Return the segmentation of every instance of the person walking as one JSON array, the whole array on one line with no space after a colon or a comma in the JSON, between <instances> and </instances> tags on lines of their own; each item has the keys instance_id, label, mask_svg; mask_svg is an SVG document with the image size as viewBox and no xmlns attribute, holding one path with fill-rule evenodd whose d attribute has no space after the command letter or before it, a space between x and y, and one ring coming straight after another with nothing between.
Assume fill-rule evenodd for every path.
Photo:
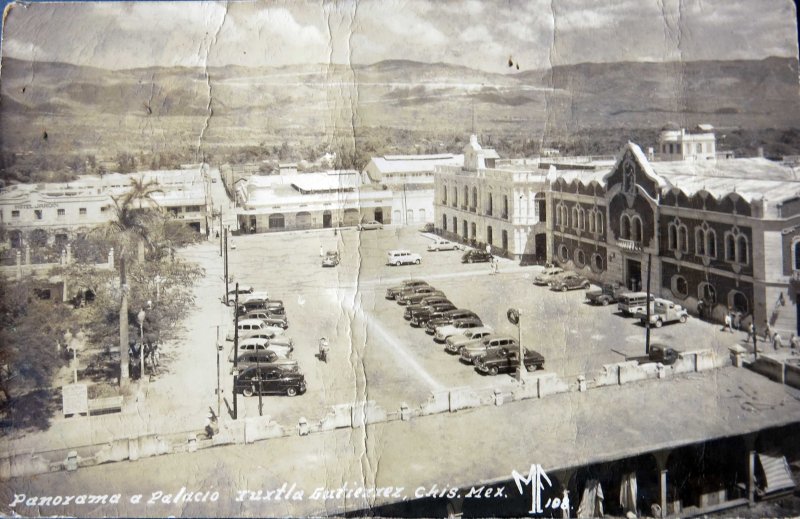
<instances>
[{"instance_id":1,"label":"person walking","mask_svg":"<svg viewBox=\"0 0 800 519\"><path fill-rule=\"evenodd\" d=\"M745 340L745 343L747 343L752 339L755 334L755 332L754 323L751 322L746 331L747 331L747 336Z\"/></svg>"},{"instance_id":2,"label":"person walking","mask_svg":"<svg viewBox=\"0 0 800 519\"><path fill-rule=\"evenodd\" d=\"M724 318L724 322L723 326L721 330L723 333L726 329L731 333L733 333L732 322L732 320L730 312L729 312L725 314Z\"/></svg>"},{"instance_id":3,"label":"person walking","mask_svg":"<svg viewBox=\"0 0 800 519\"><path fill-rule=\"evenodd\" d=\"M320 258L323 258L324 256L323 246L321 245L320 244L319 250L319 254Z\"/></svg>"},{"instance_id":4,"label":"person walking","mask_svg":"<svg viewBox=\"0 0 800 519\"><path fill-rule=\"evenodd\" d=\"M782 338L778 332L775 332L773 336L773 346L775 351L777 351L782 348Z\"/></svg>"},{"instance_id":5,"label":"person walking","mask_svg":"<svg viewBox=\"0 0 800 519\"><path fill-rule=\"evenodd\" d=\"M790 340L790 345L791 349L795 350L800 349L800 336L795 335L797 334L792 334L792 336Z\"/></svg>"},{"instance_id":6,"label":"person walking","mask_svg":"<svg viewBox=\"0 0 800 519\"><path fill-rule=\"evenodd\" d=\"M768 343L772 336L772 332L771 327L768 320L765 320L764 337L764 341Z\"/></svg>"}]
</instances>

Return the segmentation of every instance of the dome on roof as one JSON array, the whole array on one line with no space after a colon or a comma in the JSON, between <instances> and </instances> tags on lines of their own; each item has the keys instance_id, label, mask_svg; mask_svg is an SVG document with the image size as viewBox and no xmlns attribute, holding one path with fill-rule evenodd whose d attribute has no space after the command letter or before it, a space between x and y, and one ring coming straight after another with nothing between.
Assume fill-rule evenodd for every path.
<instances>
[{"instance_id":1,"label":"dome on roof","mask_svg":"<svg viewBox=\"0 0 800 519\"><path fill-rule=\"evenodd\" d=\"M673 122L668 122L668 123L664 125L661 129L661 131L680 131L681 127L677 124Z\"/></svg>"}]
</instances>

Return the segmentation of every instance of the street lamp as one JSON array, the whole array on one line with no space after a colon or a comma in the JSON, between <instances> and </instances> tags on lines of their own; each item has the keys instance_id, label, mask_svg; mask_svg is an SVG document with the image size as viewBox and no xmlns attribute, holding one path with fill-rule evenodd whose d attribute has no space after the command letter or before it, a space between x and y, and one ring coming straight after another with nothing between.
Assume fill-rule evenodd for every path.
<instances>
[{"instance_id":1,"label":"street lamp","mask_svg":"<svg viewBox=\"0 0 800 519\"><path fill-rule=\"evenodd\" d=\"M519 309L509 308L507 312L507 319L518 328L518 359L519 363L517 369L515 377L518 382L522 380L522 373L525 368L524 365L524 350L521 339L521 325L520 318L522 313Z\"/></svg>"},{"instance_id":2,"label":"street lamp","mask_svg":"<svg viewBox=\"0 0 800 519\"><path fill-rule=\"evenodd\" d=\"M137 320L140 326L140 348L139 352L140 356L140 378L143 379L145 374L144 367L144 348L143 329L143 325L145 320L146 314L143 308L137 315Z\"/></svg>"}]
</instances>

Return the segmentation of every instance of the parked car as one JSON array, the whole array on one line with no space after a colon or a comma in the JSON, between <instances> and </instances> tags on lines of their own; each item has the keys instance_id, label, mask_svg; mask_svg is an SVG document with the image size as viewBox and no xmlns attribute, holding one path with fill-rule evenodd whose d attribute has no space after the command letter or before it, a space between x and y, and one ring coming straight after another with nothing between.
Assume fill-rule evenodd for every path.
<instances>
[{"instance_id":1,"label":"parked car","mask_svg":"<svg viewBox=\"0 0 800 519\"><path fill-rule=\"evenodd\" d=\"M249 338L239 341L237 352L238 355L250 351L271 351L281 358L290 358L294 347L289 347L272 343L268 340L262 339ZM232 349L228 357L228 362L233 362L234 356L234 350Z\"/></svg>"},{"instance_id":2,"label":"parked car","mask_svg":"<svg viewBox=\"0 0 800 519\"><path fill-rule=\"evenodd\" d=\"M462 255L461 262L464 263L487 262L491 261L493 256L489 253L483 250L477 249L473 249L466 252Z\"/></svg>"},{"instance_id":3,"label":"parked car","mask_svg":"<svg viewBox=\"0 0 800 519\"><path fill-rule=\"evenodd\" d=\"M434 224L431 222L427 222L420 230L420 232L426 233L430 233L434 232L435 228Z\"/></svg>"},{"instance_id":4,"label":"parked car","mask_svg":"<svg viewBox=\"0 0 800 519\"><path fill-rule=\"evenodd\" d=\"M243 296L240 294L239 301L240 304L246 304L253 301L260 301L264 302L269 300L269 294L265 291L254 291Z\"/></svg>"},{"instance_id":5,"label":"parked car","mask_svg":"<svg viewBox=\"0 0 800 519\"><path fill-rule=\"evenodd\" d=\"M296 360L281 358L273 351L265 350L267 351L256 350L258 351L246 351L238 356L237 361L234 366L231 366L230 373L240 372L252 366L261 366L269 364L270 366L279 368L289 372L299 372L299 366Z\"/></svg>"},{"instance_id":6,"label":"parked car","mask_svg":"<svg viewBox=\"0 0 800 519\"><path fill-rule=\"evenodd\" d=\"M252 332L259 331L263 331L270 328L260 319L240 319L238 323L238 332L240 336ZM226 340L231 341L233 340L235 331L233 327L226 333Z\"/></svg>"},{"instance_id":7,"label":"parked car","mask_svg":"<svg viewBox=\"0 0 800 519\"><path fill-rule=\"evenodd\" d=\"M270 313L274 315L285 315L285 309L282 300L268 300L265 309Z\"/></svg>"},{"instance_id":8,"label":"parked car","mask_svg":"<svg viewBox=\"0 0 800 519\"><path fill-rule=\"evenodd\" d=\"M478 318L477 314L469 310L463 309L455 309L444 312L441 317L429 319L426 325L426 333L433 335L437 326L447 325L458 319L464 319L472 317Z\"/></svg>"},{"instance_id":9,"label":"parked car","mask_svg":"<svg viewBox=\"0 0 800 519\"><path fill-rule=\"evenodd\" d=\"M591 286L589 280L583 276L573 272L569 272L563 274L552 281L549 286L551 290L565 292L569 290L580 289L587 289Z\"/></svg>"},{"instance_id":10,"label":"parked car","mask_svg":"<svg viewBox=\"0 0 800 519\"><path fill-rule=\"evenodd\" d=\"M519 353L518 349L511 349L501 348L478 358L475 362L475 366L477 370L492 375L496 375L501 372L512 372L516 371L519 365ZM523 358L523 364L528 371L533 371L543 368L545 359L541 354L533 350L524 349Z\"/></svg>"},{"instance_id":11,"label":"parked car","mask_svg":"<svg viewBox=\"0 0 800 519\"><path fill-rule=\"evenodd\" d=\"M306 391L306 385L304 377L301 373L289 372L279 368L267 366L253 366L242 371L236 379L234 391L248 397L257 394L285 394L293 397Z\"/></svg>"},{"instance_id":12,"label":"parked car","mask_svg":"<svg viewBox=\"0 0 800 519\"><path fill-rule=\"evenodd\" d=\"M410 298L416 295L420 295L419 300L430 294L442 294L442 292L437 290L436 288L428 285L410 287L409 289L402 291L395 297L395 301L400 305L407 305Z\"/></svg>"},{"instance_id":13,"label":"parked car","mask_svg":"<svg viewBox=\"0 0 800 519\"><path fill-rule=\"evenodd\" d=\"M651 304L651 312L649 318L650 325L660 328L664 324L675 322L685 323L688 319L688 311L680 305L665 299L656 298ZM635 315L644 326L647 322L648 315L645 310L639 309Z\"/></svg>"},{"instance_id":14,"label":"parked car","mask_svg":"<svg viewBox=\"0 0 800 519\"><path fill-rule=\"evenodd\" d=\"M431 298L435 299L437 298L441 300L447 301L445 297L443 292L439 290L435 290L430 292L418 293L412 294L404 298L404 300L406 307L415 305L426 299Z\"/></svg>"},{"instance_id":15,"label":"parked car","mask_svg":"<svg viewBox=\"0 0 800 519\"><path fill-rule=\"evenodd\" d=\"M488 336L494 333L492 328L487 326L464 329L463 334L458 334L452 335L445 340L445 350L450 353L460 353L461 348L479 344L483 338Z\"/></svg>"},{"instance_id":16,"label":"parked car","mask_svg":"<svg viewBox=\"0 0 800 519\"><path fill-rule=\"evenodd\" d=\"M376 230L383 229L383 224L379 222L373 220L371 221L361 222L357 227L358 230Z\"/></svg>"},{"instance_id":17,"label":"parked car","mask_svg":"<svg viewBox=\"0 0 800 519\"><path fill-rule=\"evenodd\" d=\"M265 310L256 310L247 313L244 317L248 319L259 319L269 326L275 326L283 329L287 329L289 325L287 316L284 314L274 314Z\"/></svg>"},{"instance_id":18,"label":"parked car","mask_svg":"<svg viewBox=\"0 0 800 519\"><path fill-rule=\"evenodd\" d=\"M280 335L280 334L276 333L275 328L269 327L266 329L253 331L240 334L239 339L254 338L260 339L271 340ZM279 329L282 335L284 329Z\"/></svg>"},{"instance_id":19,"label":"parked car","mask_svg":"<svg viewBox=\"0 0 800 519\"><path fill-rule=\"evenodd\" d=\"M411 326L416 327L426 326L431 319L441 318L446 312L458 309L450 301L431 305L429 308L423 308L416 311L412 311L410 322Z\"/></svg>"},{"instance_id":20,"label":"parked car","mask_svg":"<svg viewBox=\"0 0 800 519\"><path fill-rule=\"evenodd\" d=\"M425 294L423 298L415 303L411 301L406 306L404 313L404 320L410 320L414 313L424 309L428 311L433 304L451 303L444 295L440 294L439 295L433 294Z\"/></svg>"},{"instance_id":21,"label":"parked car","mask_svg":"<svg viewBox=\"0 0 800 519\"><path fill-rule=\"evenodd\" d=\"M484 337L479 343L469 346L462 347L459 360L468 364L473 364L478 357L503 348L511 350L518 349L518 342L513 338L506 336L490 334Z\"/></svg>"},{"instance_id":22,"label":"parked car","mask_svg":"<svg viewBox=\"0 0 800 519\"><path fill-rule=\"evenodd\" d=\"M416 253L413 253L407 250L391 250L387 252L387 265L398 266L408 264L420 264L422 259L420 255Z\"/></svg>"},{"instance_id":23,"label":"parked car","mask_svg":"<svg viewBox=\"0 0 800 519\"><path fill-rule=\"evenodd\" d=\"M432 243L428 245L427 250L430 251L436 251L457 250L458 248L457 244L453 242L447 240L437 239Z\"/></svg>"},{"instance_id":24,"label":"parked car","mask_svg":"<svg viewBox=\"0 0 800 519\"><path fill-rule=\"evenodd\" d=\"M434 341L441 343L443 343L450 337L454 335L460 334L466 329L482 327L483 325L482 321L476 317L472 317L470 318L454 320L452 324L437 327L434 334Z\"/></svg>"},{"instance_id":25,"label":"parked car","mask_svg":"<svg viewBox=\"0 0 800 519\"><path fill-rule=\"evenodd\" d=\"M561 268L557 267L551 267L543 270L543 272L536 276L533 281L533 284L541 286L547 286L565 271Z\"/></svg>"},{"instance_id":26,"label":"parked car","mask_svg":"<svg viewBox=\"0 0 800 519\"><path fill-rule=\"evenodd\" d=\"M588 303L605 306L617 302L620 296L629 292L627 288L617 283L613 284L606 283L599 288L591 289L587 290L585 296Z\"/></svg>"},{"instance_id":27,"label":"parked car","mask_svg":"<svg viewBox=\"0 0 800 519\"><path fill-rule=\"evenodd\" d=\"M386 291L385 298L388 299L393 299L402 291L413 286L428 285L427 281L419 280L404 280L401 285L388 288Z\"/></svg>"},{"instance_id":28,"label":"parked car","mask_svg":"<svg viewBox=\"0 0 800 519\"><path fill-rule=\"evenodd\" d=\"M322 267L334 267L338 265L340 261L339 254L337 251L327 251L324 256L322 260Z\"/></svg>"},{"instance_id":29,"label":"parked car","mask_svg":"<svg viewBox=\"0 0 800 519\"><path fill-rule=\"evenodd\" d=\"M228 306L235 304L237 291L236 287L228 292L225 302ZM240 301L242 303L243 295L252 293L254 290L252 286L244 285L240 285L238 291L240 297Z\"/></svg>"}]
</instances>

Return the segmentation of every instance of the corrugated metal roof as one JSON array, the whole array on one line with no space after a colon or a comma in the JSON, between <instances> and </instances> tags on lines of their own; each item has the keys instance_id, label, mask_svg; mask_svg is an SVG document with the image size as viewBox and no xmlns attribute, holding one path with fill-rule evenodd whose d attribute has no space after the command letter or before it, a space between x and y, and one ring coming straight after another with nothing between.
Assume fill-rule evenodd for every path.
<instances>
[{"instance_id":1,"label":"corrugated metal roof","mask_svg":"<svg viewBox=\"0 0 800 519\"><path fill-rule=\"evenodd\" d=\"M463 166L464 162L464 158L463 154L454 155L452 154L442 154L440 155L394 155L379 157L372 157L371 162L374 166L381 174L409 172L423 172L428 171L433 172L436 165L446 165Z\"/></svg>"}]
</instances>

